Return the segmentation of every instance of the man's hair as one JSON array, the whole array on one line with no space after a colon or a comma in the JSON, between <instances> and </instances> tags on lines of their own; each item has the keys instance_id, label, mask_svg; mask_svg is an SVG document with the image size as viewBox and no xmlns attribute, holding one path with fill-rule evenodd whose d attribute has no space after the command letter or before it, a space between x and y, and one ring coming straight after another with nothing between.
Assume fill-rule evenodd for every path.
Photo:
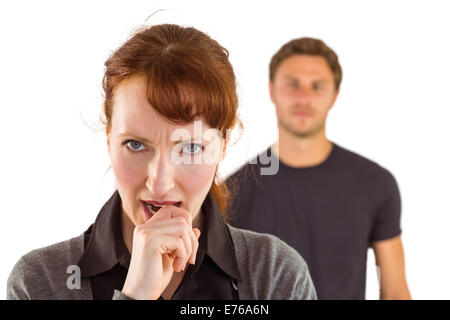
<instances>
[{"instance_id":1,"label":"man's hair","mask_svg":"<svg viewBox=\"0 0 450 320\"><path fill-rule=\"evenodd\" d=\"M311 55L324 57L334 76L336 90L339 89L342 78L342 70L336 53L321 40L317 39L304 37L302 38L292 40L282 46L271 59L269 70L269 77L271 82L273 82L276 72L280 64L286 59L295 55Z\"/></svg>"}]
</instances>

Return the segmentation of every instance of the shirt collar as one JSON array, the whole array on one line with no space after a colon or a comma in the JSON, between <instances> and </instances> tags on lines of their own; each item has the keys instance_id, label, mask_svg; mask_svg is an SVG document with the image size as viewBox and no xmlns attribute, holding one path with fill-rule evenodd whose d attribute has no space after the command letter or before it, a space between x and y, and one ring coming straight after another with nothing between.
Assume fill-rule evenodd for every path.
<instances>
[{"instance_id":1,"label":"shirt collar","mask_svg":"<svg viewBox=\"0 0 450 320\"><path fill-rule=\"evenodd\" d=\"M118 263L128 268L131 258L130 254L122 238L121 221L122 208L120 195L116 189L111 197L104 205L101 209L92 227L92 231L89 237L88 243L84 252L78 263L83 277L89 277L110 270ZM204 214L203 230L199 242L201 256L198 262L195 266L195 271L197 271L203 259L203 254L207 254L215 263L219 267L226 273L237 280L241 280L236 258L234 247L229 231L218 207L216 202L209 192L202 206L202 210Z\"/></svg>"},{"instance_id":2,"label":"shirt collar","mask_svg":"<svg viewBox=\"0 0 450 320\"><path fill-rule=\"evenodd\" d=\"M232 241L231 236L228 229L215 200L209 192L203 203L202 208L204 215L203 228L201 238L203 234L205 239L199 239L204 245L204 253L208 255L223 271L232 277L240 281L241 279L237 263L234 245Z\"/></svg>"},{"instance_id":3,"label":"shirt collar","mask_svg":"<svg viewBox=\"0 0 450 320\"><path fill-rule=\"evenodd\" d=\"M89 241L83 254L79 261L79 266L83 277L92 276L109 270L115 266L118 262L127 267L131 258L129 251L126 247L122 237L121 222L121 199L117 189L107 202L102 207L92 227L92 231L89 237Z\"/></svg>"}]
</instances>

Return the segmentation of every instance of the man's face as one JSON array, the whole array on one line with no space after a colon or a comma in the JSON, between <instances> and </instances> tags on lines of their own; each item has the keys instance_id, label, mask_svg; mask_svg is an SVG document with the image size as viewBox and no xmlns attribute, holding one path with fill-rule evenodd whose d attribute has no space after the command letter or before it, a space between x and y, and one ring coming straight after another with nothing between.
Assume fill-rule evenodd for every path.
<instances>
[{"instance_id":1,"label":"man's face","mask_svg":"<svg viewBox=\"0 0 450 320\"><path fill-rule=\"evenodd\" d=\"M334 103L338 93L335 88L334 80L334 76L325 59L321 56L303 55L294 55L284 60L279 66L274 76L273 82L268 83L272 102L275 104L279 128L297 137L306 137L313 136L325 129L325 124L327 115Z\"/></svg>"}]
</instances>

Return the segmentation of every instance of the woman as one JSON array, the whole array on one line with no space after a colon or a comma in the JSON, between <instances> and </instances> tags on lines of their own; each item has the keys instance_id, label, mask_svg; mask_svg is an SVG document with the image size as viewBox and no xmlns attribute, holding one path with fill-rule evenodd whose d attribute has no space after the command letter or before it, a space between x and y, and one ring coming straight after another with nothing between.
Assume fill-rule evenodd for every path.
<instances>
[{"instance_id":1,"label":"woman","mask_svg":"<svg viewBox=\"0 0 450 320\"><path fill-rule=\"evenodd\" d=\"M316 295L306 264L297 252L275 237L233 228L224 221L228 194L224 184L218 185L216 176L217 166L226 151L226 132L236 124L237 98L234 73L228 59L228 52L209 36L193 28L186 28L174 25L158 25L138 31L107 60L103 84L105 96L104 109L104 121L108 148L117 189L101 210L94 224L78 237L30 252L17 262L8 280L8 299L315 299Z\"/></svg>"}]
</instances>

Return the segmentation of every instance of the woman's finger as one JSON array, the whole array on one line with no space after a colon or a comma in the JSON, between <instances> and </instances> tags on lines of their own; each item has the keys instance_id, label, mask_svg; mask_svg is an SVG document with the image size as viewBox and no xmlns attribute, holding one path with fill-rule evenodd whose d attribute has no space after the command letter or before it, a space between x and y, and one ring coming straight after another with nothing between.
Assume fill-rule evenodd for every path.
<instances>
[{"instance_id":1,"label":"woman's finger","mask_svg":"<svg viewBox=\"0 0 450 320\"><path fill-rule=\"evenodd\" d=\"M152 240L158 248L158 253L162 255L167 255L171 257L171 258L175 258L173 268L176 272L180 272L183 266L181 262L186 259L187 254L185 248L184 241L179 237L170 236L166 235L162 235L154 238Z\"/></svg>"},{"instance_id":2,"label":"woman's finger","mask_svg":"<svg viewBox=\"0 0 450 320\"><path fill-rule=\"evenodd\" d=\"M198 246L198 242L196 237L192 229L189 232L190 240L192 244L192 249L191 254L188 260L188 263L193 264L195 264L195 260L197 252Z\"/></svg>"},{"instance_id":3,"label":"woman's finger","mask_svg":"<svg viewBox=\"0 0 450 320\"><path fill-rule=\"evenodd\" d=\"M201 232L198 228L194 228L192 229L195 235L197 240L198 240L201 234Z\"/></svg>"},{"instance_id":4,"label":"woman's finger","mask_svg":"<svg viewBox=\"0 0 450 320\"><path fill-rule=\"evenodd\" d=\"M182 234L181 236L180 236L184 243L186 251L186 257L180 262L182 265L183 270L184 270L192 254L193 245L192 240L191 236L190 238L191 229L186 228Z\"/></svg>"},{"instance_id":5,"label":"woman's finger","mask_svg":"<svg viewBox=\"0 0 450 320\"><path fill-rule=\"evenodd\" d=\"M159 220L167 219L171 218L171 212L172 211L165 209L171 206L165 206L158 210L150 219L145 222L145 224L149 224Z\"/></svg>"},{"instance_id":6,"label":"woman's finger","mask_svg":"<svg viewBox=\"0 0 450 320\"><path fill-rule=\"evenodd\" d=\"M197 228L193 228L192 231L193 236L194 234L195 240L194 242L193 240L194 248L193 246L192 259L192 264L195 264L196 258L197 253L199 245L199 238L201 234L200 230Z\"/></svg>"},{"instance_id":7,"label":"woman's finger","mask_svg":"<svg viewBox=\"0 0 450 320\"><path fill-rule=\"evenodd\" d=\"M184 209L171 205L160 208L145 224L152 228L149 231L154 235L167 235L178 236L183 241L186 255L184 257L177 255L174 260L174 270L179 271L181 265L181 269L185 269L186 265L190 263L194 264L198 247L198 237L192 230L192 215ZM180 219L184 219L185 224L181 223Z\"/></svg>"},{"instance_id":8,"label":"woman's finger","mask_svg":"<svg viewBox=\"0 0 450 320\"><path fill-rule=\"evenodd\" d=\"M174 217L183 217L190 228L192 228L192 214L187 211L181 208L171 205L172 206L168 206L161 209L159 210L165 209L165 211L168 211L170 216L173 218Z\"/></svg>"},{"instance_id":9,"label":"woman's finger","mask_svg":"<svg viewBox=\"0 0 450 320\"><path fill-rule=\"evenodd\" d=\"M181 265L183 270L189 261L189 259L192 255L193 245L192 241L197 241L194 236L192 239L191 235L192 231L187 224L184 218L180 216L174 218L155 221L151 224L145 226L148 233L154 237L162 235L167 236L180 237L183 241L186 253L184 262L181 257L175 261L181 260L178 263Z\"/></svg>"}]
</instances>

